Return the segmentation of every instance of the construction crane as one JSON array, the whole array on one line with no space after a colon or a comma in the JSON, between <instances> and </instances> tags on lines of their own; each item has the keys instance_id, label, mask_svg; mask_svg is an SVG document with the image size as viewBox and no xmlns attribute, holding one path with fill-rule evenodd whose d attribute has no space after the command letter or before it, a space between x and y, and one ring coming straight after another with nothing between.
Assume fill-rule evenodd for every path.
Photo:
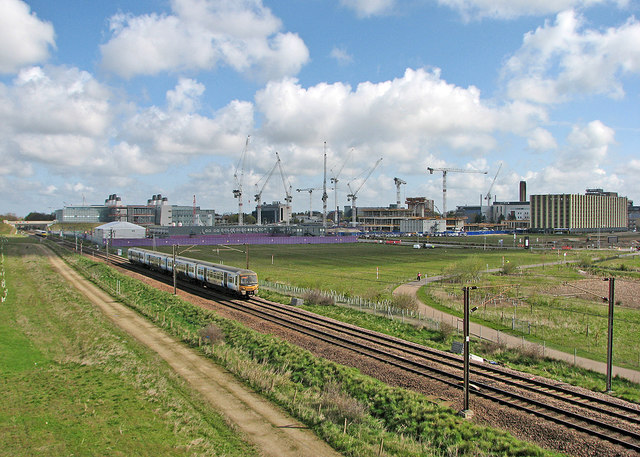
<instances>
[{"instance_id":1,"label":"construction crane","mask_svg":"<svg viewBox=\"0 0 640 457\"><path fill-rule=\"evenodd\" d=\"M323 188L322 200L323 204L322 223L323 227L327 228L326 227L327 202L328 198L326 186L326 160L327 156L326 151L326 142L325 140L323 148L324 161L323 166Z\"/></svg>"},{"instance_id":2,"label":"construction crane","mask_svg":"<svg viewBox=\"0 0 640 457\"><path fill-rule=\"evenodd\" d=\"M437 168L427 167L427 169L431 175L436 171L441 171L443 174L442 186L443 190L443 204L442 213L443 217L446 217L446 195L447 189L446 182L447 172L466 173L476 173L487 174L487 171L473 170L466 169L446 168Z\"/></svg>"},{"instance_id":3,"label":"construction crane","mask_svg":"<svg viewBox=\"0 0 640 457\"><path fill-rule=\"evenodd\" d=\"M354 149L352 148L346 158L339 170L338 173L334 173L333 168L331 170L333 176L330 180L334 187L334 206L335 208L334 221L337 226L339 223L339 210L337 200L338 202L338 187L339 177L347 162L351 156Z\"/></svg>"},{"instance_id":4,"label":"construction crane","mask_svg":"<svg viewBox=\"0 0 640 457\"><path fill-rule=\"evenodd\" d=\"M282 167L280 158L278 152L276 152L277 159L277 165L279 169L283 184L286 196L285 195L285 200L287 208L284 215L285 224L289 226L289 219L292 200L291 190L292 188L286 175Z\"/></svg>"},{"instance_id":5,"label":"construction crane","mask_svg":"<svg viewBox=\"0 0 640 457\"><path fill-rule=\"evenodd\" d=\"M262 194L268 182L276 168L280 159L277 157L276 163L272 167L269 172L262 177L255 185L256 190L256 194L254 195L257 206L257 225L262 225ZM259 184L264 178L264 182L262 186L258 191Z\"/></svg>"},{"instance_id":6,"label":"construction crane","mask_svg":"<svg viewBox=\"0 0 640 457\"><path fill-rule=\"evenodd\" d=\"M360 190L366 182L370 176L377 167L382 160L380 157L376 162L372 168L371 168L362 182L355 191L351 188L351 184L356 178L348 182L347 185L351 193L347 195L347 200L352 202L352 226L356 226L356 203L357 195Z\"/></svg>"},{"instance_id":7,"label":"construction crane","mask_svg":"<svg viewBox=\"0 0 640 457\"><path fill-rule=\"evenodd\" d=\"M313 191L317 190L321 190L324 188L305 188L303 189L296 189L297 192L305 192L305 191L309 193L309 204L310 202L309 211L309 217L311 220L312 214L312 195Z\"/></svg>"},{"instance_id":8,"label":"construction crane","mask_svg":"<svg viewBox=\"0 0 640 457\"><path fill-rule=\"evenodd\" d=\"M243 188L244 171L247 151L250 139L250 134L247 138L244 148L239 161L234 172L234 178L236 182L236 187L233 191L234 198L238 198L238 225L243 226L243 204L242 200ZM238 178L238 172L240 172L240 176Z\"/></svg>"},{"instance_id":9,"label":"construction crane","mask_svg":"<svg viewBox=\"0 0 640 457\"><path fill-rule=\"evenodd\" d=\"M406 182L400 178L394 177L394 182L396 186L397 192L397 203L398 209L401 205L401 185L406 185Z\"/></svg>"},{"instance_id":10,"label":"construction crane","mask_svg":"<svg viewBox=\"0 0 640 457\"><path fill-rule=\"evenodd\" d=\"M494 196L493 196L491 192L502 166L502 162L501 162L492 182L487 193L483 199L487 200L487 205L491 207L492 198L496 197Z\"/></svg>"}]
</instances>

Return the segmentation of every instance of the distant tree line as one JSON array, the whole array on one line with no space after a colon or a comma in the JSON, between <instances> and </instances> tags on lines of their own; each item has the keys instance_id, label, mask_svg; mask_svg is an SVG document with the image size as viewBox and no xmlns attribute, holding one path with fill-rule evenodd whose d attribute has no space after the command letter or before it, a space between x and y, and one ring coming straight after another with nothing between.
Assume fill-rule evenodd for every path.
<instances>
[{"instance_id":1,"label":"distant tree line","mask_svg":"<svg viewBox=\"0 0 640 457\"><path fill-rule=\"evenodd\" d=\"M4 220L15 221L21 220L30 221L51 221L55 219L55 214L53 213L49 214L37 212L31 212L23 219L22 219L13 213L1 214L0 217L0 221Z\"/></svg>"}]
</instances>

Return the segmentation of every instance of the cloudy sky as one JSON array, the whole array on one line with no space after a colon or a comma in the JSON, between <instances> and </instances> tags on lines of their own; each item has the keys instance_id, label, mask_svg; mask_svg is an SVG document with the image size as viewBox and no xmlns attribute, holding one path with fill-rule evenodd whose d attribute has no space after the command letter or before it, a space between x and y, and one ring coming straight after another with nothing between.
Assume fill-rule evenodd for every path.
<instances>
[{"instance_id":1,"label":"cloudy sky","mask_svg":"<svg viewBox=\"0 0 640 457\"><path fill-rule=\"evenodd\" d=\"M195 194L199 206L229 213L237 210L234 173L242 180L245 207L254 208L253 196L280 155L287 182L293 189L294 212L309 209L309 194L294 189L322 187L323 145L326 141L328 178L338 177L338 206L346 205L347 183L358 192L358 205L387 205L397 200L393 177L403 178L402 197L425 196L442 205L442 174L429 175L427 167L481 170L488 173L449 173L447 210L463 204L477 204L490 187L501 164L492 192L500 200L518 199L518 182L526 179L529 193L581 193L595 186L640 201L640 3L635 0L189 0L0 0L0 213L49 212L70 204L101 204L109 194L117 193L125 204L142 203L159 192L173 204L191 205ZM277 169L263 190L263 201L284 200L285 186ZM321 190L312 193L313 209L321 210ZM384 158L366 182L362 181L379 158ZM240 162L249 135L244 168Z\"/></svg>"}]
</instances>

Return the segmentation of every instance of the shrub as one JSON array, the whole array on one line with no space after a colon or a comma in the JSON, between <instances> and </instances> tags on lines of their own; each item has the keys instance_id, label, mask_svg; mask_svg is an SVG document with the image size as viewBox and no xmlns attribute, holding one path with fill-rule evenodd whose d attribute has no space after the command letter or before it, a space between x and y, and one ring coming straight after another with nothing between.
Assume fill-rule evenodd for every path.
<instances>
[{"instance_id":1,"label":"shrub","mask_svg":"<svg viewBox=\"0 0 640 457\"><path fill-rule=\"evenodd\" d=\"M416 299L412 296L407 294L397 294L392 297L392 306L397 308L406 310L417 311L418 307L418 303Z\"/></svg>"},{"instance_id":2,"label":"shrub","mask_svg":"<svg viewBox=\"0 0 640 457\"><path fill-rule=\"evenodd\" d=\"M438 335L436 339L441 342L445 342L451 339L457 330L454 326L446 322L440 322Z\"/></svg>"},{"instance_id":3,"label":"shrub","mask_svg":"<svg viewBox=\"0 0 640 457\"><path fill-rule=\"evenodd\" d=\"M311 304L325 306L330 306L335 304L334 299L324 294L320 291L316 290L312 290L303 294L302 298L308 303Z\"/></svg>"},{"instance_id":4,"label":"shrub","mask_svg":"<svg viewBox=\"0 0 640 457\"><path fill-rule=\"evenodd\" d=\"M518 268L516 264L512 262L508 261L506 261L502 267L500 271L502 275L509 275L514 274L517 270Z\"/></svg>"},{"instance_id":5,"label":"shrub","mask_svg":"<svg viewBox=\"0 0 640 457\"><path fill-rule=\"evenodd\" d=\"M216 324L212 323L205 327L199 330L199 336L212 345L222 343L224 342L224 332Z\"/></svg>"},{"instance_id":6,"label":"shrub","mask_svg":"<svg viewBox=\"0 0 640 457\"><path fill-rule=\"evenodd\" d=\"M335 423L339 423L344 419L353 423L362 422L368 412L368 408L356 399L344 392L341 385L333 381L329 381L324 387L321 393L319 402L326 417Z\"/></svg>"}]
</instances>

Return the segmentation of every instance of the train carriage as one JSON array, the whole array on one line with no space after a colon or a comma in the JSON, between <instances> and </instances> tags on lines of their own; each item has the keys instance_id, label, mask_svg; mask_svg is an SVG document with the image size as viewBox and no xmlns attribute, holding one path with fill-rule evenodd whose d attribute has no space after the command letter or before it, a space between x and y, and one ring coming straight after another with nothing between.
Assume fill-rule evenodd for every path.
<instances>
[{"instance_id":1,"label":"train carriage","mask_svg":"<svg viewBox=\"0 0 640 457\"><path fill-rule=\"evenodd\" d=\"M224 265L178 256L173 264L173 255L137 248L129 248L128 253L128 258L131 263L142 265L151 269L172 273L175 266L176 273L179 277L199 283L205 286L231 292L243 296L254 295L258 288L258 281L257 274L251 270Z\"/></svg>"}]
</instances>

